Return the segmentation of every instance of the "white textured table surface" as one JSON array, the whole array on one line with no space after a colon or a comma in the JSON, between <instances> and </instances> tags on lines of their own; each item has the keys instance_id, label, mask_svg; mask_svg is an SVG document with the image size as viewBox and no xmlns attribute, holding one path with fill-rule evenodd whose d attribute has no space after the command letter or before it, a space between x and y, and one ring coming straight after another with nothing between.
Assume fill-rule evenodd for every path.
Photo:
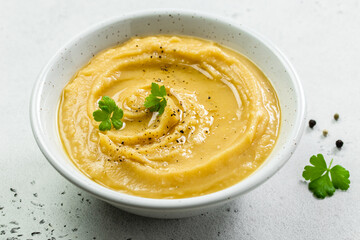
<instances>
[{"instance_id":1,"label":"white textured table surface","mask_svg":"<svg viewBox=\"0 0 360 240\"><path fill-rule=\"evenodd\" d=\"M197 1L193 0L171 1L145 0L115 1L25 1L2 0L0 6L0 160L0 239L70 239L268 239L360 239L360 189L359 185L360 153L359 141L360 101L360 9L358 1L267 1ZM308 104L308 118L316 118L317 124L314 130L307 128L296 152L286 165L271 179L253 191L216 210L196 217L177 220L158 220L145 218L126 213L90 196L69 183L54 170L42 155L33 138L29 123L28 108L31 90L38 73L55 51L76 34L97 22L129 12L141 9L166 8L196 9L228 17L238 22L253 28L274 42L289 58L298 72L304 87ZM310 156L320 152L351 171L351 188L346 192L337 191L333 197L322 200L315 199L309 191L301 176L303 168L308 162ZM342 139L345 143L341 152L334 147L336 139ZM335 112L340 112L340 119L337 123L331 118ZM328 138L324 138L320 135L325 128L329 130Z\"/></svg>"}]
</instances>

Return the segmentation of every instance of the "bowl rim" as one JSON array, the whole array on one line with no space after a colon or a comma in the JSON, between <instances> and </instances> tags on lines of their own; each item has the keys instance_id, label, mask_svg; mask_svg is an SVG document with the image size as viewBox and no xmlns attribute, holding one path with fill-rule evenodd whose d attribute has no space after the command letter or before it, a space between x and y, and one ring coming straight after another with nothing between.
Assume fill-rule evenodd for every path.
<instances>
[{"instance_id":1,"label":"bowl rim","mask_svg":"<svg viewBox=\"0 0 360 240\"><path fill-rule=\"evenodd\" d=\"M113 17L92 26L78 34L69 41L56 52L41 71L35 83L31 94L30 105L30 121L34 137L41 151L49 162L62 176L75 185L100 199L119 205L134 208L161 209L189 209L213 205L230 200L253 189L263 183L277 172L289 159L295 150L297 144L300 140L305 126L305 119L306 105L304 92L296 71L285 56L274 44L264 37L251 29L230 19L212 14L197 11L178 9L150 9L124 14L119 17ZM238 183L227 188L216 192L200 196L177 199L157 199L135 196L114 191L92 181L93 184L89 184L79 179L71 173L68 169L58 162L63 157L57 156L50 151L41 128L40 111L41 91L46 79L46 75L58 58L64 49L68 49L80 39L109 25L130 19L150 17L156 15L166 15L180 14L180 15L189 17L193 16L216 21L222 24L227 24L240 30L257 39L275 55L287 71L294 86L294 91L297 97L297 105L296 120L294 124L292 134L288 136L288 142L282 150L282 157L277 158L277 161L272 161L252 175L257 177L248 177Z\"/></svg>"}]
</instances>

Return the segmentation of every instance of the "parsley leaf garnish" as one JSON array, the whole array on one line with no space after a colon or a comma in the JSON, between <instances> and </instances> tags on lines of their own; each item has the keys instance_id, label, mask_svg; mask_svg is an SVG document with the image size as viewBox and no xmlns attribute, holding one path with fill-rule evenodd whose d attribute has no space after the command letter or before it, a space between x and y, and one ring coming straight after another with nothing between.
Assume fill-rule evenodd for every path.
<instances>
[{"instance_id":1,"label":"parsley leaf garnish","mask_svg":"<svg viewBox=\"0 0 360 240\"><path fill-rule=\"evenodd\" d=\"M160 86L156 83L152 83L151 88L151 93L145 100L144 106L150 110L152 112L157 112L161 115L164 111L165 108L167 104L166 95L166 91L165 86L158 87Z\"/></svg>"},{"instance_id":2,"label":"parsley leaf garnish","mask_svg":"<svg viewBox=\"0 0 360 240\"><path fill-rule=\"evenodd\" d=\"M310 159L310 163L314 166L306 165L302 175L305 179L310 181L309 186L309 190L313 192L316 197L322 199L328 196L332 196L336 189L347 190L349 187L350 182L349 178L350 176L349 172L343 166L337 165L331 168L333 160L332 159L328 167L322 154L318 154L317 156L313 155Z\"/></svg>"},{"instance_id":3,"label":"parsley leaf garnish","mask_svg":"<svg viewBox=\"0 0 360 240\"><path fill-rule=\"evenodd\" d=\"M123 116L123 110L119 108L116 104L114 100L107 96L103 96L101 100L97 103L100 109L93 112L93 116L95 121L100 122L99 129L101 131L111 130L112 125L116 130L120 129L123 125L123 121L122 123L121 119Z\"/></svg>"}]
</instances>

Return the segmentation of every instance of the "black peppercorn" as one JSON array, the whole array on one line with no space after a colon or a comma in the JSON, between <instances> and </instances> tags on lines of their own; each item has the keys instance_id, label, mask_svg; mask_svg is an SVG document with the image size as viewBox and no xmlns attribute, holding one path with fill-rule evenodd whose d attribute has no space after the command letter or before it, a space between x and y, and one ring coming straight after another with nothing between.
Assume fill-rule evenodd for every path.
<instances>
[{"instance_id":1,"label":"black peppercorn","mask_svg":"<svg viewBox=\"0 0 360 240\"><path fill-rule=\"evenodd\" d=\"M312 119L309 121L309 127L312 128L316 125L316 121Z\"/></svg>"},{"instance_id":2,"label":"black peppercorn","mask_svg":"<svg viewBox=\"0 0 360 240\"><path fill-rule=\"evenodd\" d=\"M340 149L341 147L342 149L343 144L344 144L342 140L337 140L336 143L336 147Z\"/></svg>"}]
</instances>

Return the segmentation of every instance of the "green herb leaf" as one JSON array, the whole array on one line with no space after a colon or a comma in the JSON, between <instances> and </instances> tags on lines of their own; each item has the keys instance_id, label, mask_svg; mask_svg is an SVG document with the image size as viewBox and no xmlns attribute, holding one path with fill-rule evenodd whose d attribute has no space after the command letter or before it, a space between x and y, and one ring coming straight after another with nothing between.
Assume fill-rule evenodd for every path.
<instances>
[{"instance_id":1,"label":"green herb leaf","mask_svg":"<svg viewBox=\"0 0 360 240\"><path fill-rule=\"evenodd\" d=\"M309 183L309 190L313 192L315 196L322 199L326 197L327 196L332 196L335 191L335 189L329 177L329 173L327 172L326 174L318 178L317 178Z\"/></svg>"},{"instance_id":2,"label":"green herb leaf","mask_svg":"<svg viewBox=\"0 0 360 240\"><path fill-rule=\"evenodd\" d=\"M113 127L114 125L114 128L118 130L119 129L123 126L123 122L120 120L112 120L114 119L111 120Z\"/></svg>"},{"instance_id":3,"label":"green herb leaf","mask_svg":"<svg viewBox=\"0 0 360 240\"><path fill-rule=\"evenodd\" d=\"M349 178L350 176L349 171L346 170L346 169L339 165L335 165L330 171L331 177L333 184L336 189L347 190L349 187L350 182Z\"/></svg>"},{"instance_id":4,"label":"green herb leaf","mask_svg":"<svg viewBox=\"0 0 360 240\"><path fill-rule=\"evenodd\" d=\"M159 103L160 107L159 105L159 110L158 111L160 115L163 114L164 111L167 104L167 101L164 97L164 100Z\"/></svg>"},{"instance_id":5,"label":"green herb leaf","mask_svg":"<svg viewBox=\"0 0 360 240\"><path fill-rule=\"evenodd\" d=\"M116 104L114 100L107 96L103 96L101 101L100 99L98 104L100 109L93 112L93 116L95 121L100 122L99 129L100 131L104 131L111 130L112 125L115 129L120 129L124 123L120 120L123 116L123 110L119 108Z\"/></svg>"},{"instance_id":6,"label":"green herb leaf","mask_svg":"<svg viewBox=\"0 0 360 240\"><path fill-rule=\"evenodd\" d=\"M146 108L150 108L159 104L160 100L155 96L151 94L146 98L144 105Z\"/></svg>"},{"instance_id":7,"label":"green herb leaf","mask_svg":"<svg viewBox=\"0 0 360 240\"><path fill-rule=\"evenodd\" d=\"M99 130L103 131L110 130L111 130L111 123L110 119L106 119L104 122L103 120L99 126Z\"/></svg>"},{"instance_id":8,"label":"green herb leaf","mask_svg":"<svg viewBox=\"0 0 360 240\"><path fill-rule=\"evenodd\" d=\"M151 86L151 94L153 94L155 96L161 96L160 89L159 85L156 83L152 83Z\"/></svg>"},{"instance_id":9,"label":"green herb leaf","mask_svg":"<svg viewBox=\"0 0 360 240\"><path fill-rule=\"evenodd\" d=\"M97 110L93 112L93 116L96 122L97 120L98 122L107 120L109 118L109 114L106 112L102 110Z\"/></svg>"},{"instance_id":10,"label":"green herb leaf","mask_svg":"<svg viewBox=\"0 0 360 240\"><path fill-rule=\"evenodd\" d=\"M109 97L107 96L103 96L101 101L99 101L99 107L100 109L109 113L112 113L115 109L117 107L115 101Z\"/></svg>"},{"instance_id":11,"label":"green herb leaf","mask_svg":"<svg viewBox=\"0 0 360 240\"><path fill-rule=\"evenodd\" d=\"M111 119L112 125L113 123L114 128L118 130L119 129L123 126L123 122L120 120L123 116L123 110L119 108L116 105L115 111L114 109L113 115Z\"/></svg>"},{"instance_id":12,"label":"green herb leaf","mask_svg":"<svg viewBox=\"0 0 360 240\"><path fill-rule=\"evenodd\" d=\"M304 168L305 170L303 173L303 177L307 180L313 181L313 180L322 176L327 169L327 166L324 158L322 154L318 154L317 156L313 155L310 159L310 163L315 166L307 166Z\"/></svg>"},{"instance_id":13,"label":"green herb leaf","mask_svg":"<svg viewBox=\"0 0 360 240\"><path fill-rule=\"evenodd\" d=\"M337 165L332 168L331 169L332 159L328 168L324 158L322 154L318 154L316 157L315 155L310 158L310 163L314 166L305 166L302 176L307 180L310 180L309 186L309 190L313 192L316 197L322 199L328 196L332 196L336 189L346 190L349 188L350 180L349 181L350 174L346 169L339 165Z\"/></svg>"},{"instance_id":14,"label":"green herb leaf","mask_svg":"<svg viewBox=\"0 0 360 240\"><path fill-rule=\"evenodd\" d=\"M164 85L160 87L160 93L162 96L166 96L166 90Z\"/></svg>"},{"instance_id":15,"label":"green herb leaf","mask_svg":"<svg viewBox=\"0 0 360 240\"><path fill-rule=\"evenodd\" d=\"M145 100L144 106L147 108L152 112L157 112L161 115L164 111L167 104L166 95L167 95L166 91L165 86L158 87L160 86L156 83L152 83L151 88L151 93Z\"/></svg>"}]
</instances>

